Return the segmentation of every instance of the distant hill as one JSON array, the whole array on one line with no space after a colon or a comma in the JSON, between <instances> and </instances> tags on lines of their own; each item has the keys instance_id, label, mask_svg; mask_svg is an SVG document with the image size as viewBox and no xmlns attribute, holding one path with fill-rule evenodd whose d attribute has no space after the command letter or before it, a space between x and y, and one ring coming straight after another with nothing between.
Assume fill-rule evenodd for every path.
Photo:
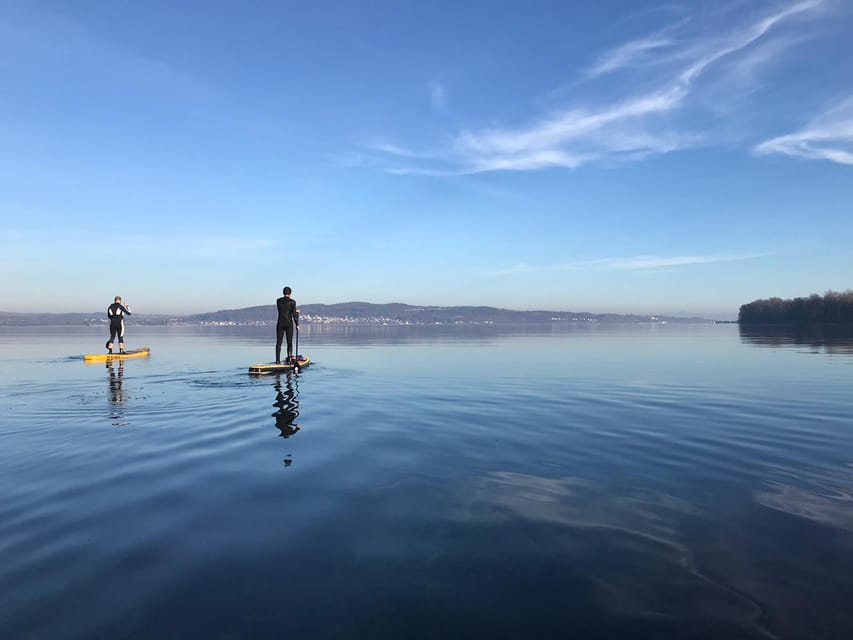
<instances>
[{"instance_id":1,"label":"distant hill","mask_svg":"<svg viewBox=\"0 0 853 640\"><path fill-rule=\"evenodd\" d=\"M628 323L651 322L710 322L706 319L669 316L647 316L632 314L597 314L585 312L552 311L542 310L520 311L484 306L418 306L399 303L378 304L363 302L346 302L334 304L310 304L300 305L302 321L308 323L413 324L491 323L496 324L550 323L557 322ZM162 325L167 324L274 324L278 318L275 304L181 316L135 314L128 320L134 324ZM55 314L33 314L0 312L0 326L102 325L107 323L104 312Z\"/></svg>"},{"instance_id":2,"label":"distant hill","mask_svg":"<svg viewBox=\"0 0 853 640\"><path fill-rule=\"evenodd\" d=\"M89 326L108 325L108 320L104 311L87 313L26 313L0 312L0 326ZM134 314L130 320L135 325L156 325L167 324L170 320L170 316L146 314Z\"/></svg>"},{"instance_id":3,"label":"distant hill","mask_svg":"<svg viewBox=\"0 0 853 640\"><path fill-rule=\"evenodd\" d=\"M363 302L346 302L334 304L310 304L300 305L301 317L305 322L358 322L416 324L489 323L502 324L568 322L638 322L661 321L684 322L709 322L700 318L663 317L540 310L520 311L484 306L418 306L399 303L378 304ZM240 309L219 311L188 316L184 320L191 322L275 323L277 319L277 311L274 304Z\"/></svg>"},{"instance_id":4,"label":"distant hill","mask_svg":"<svg viewBox=\"0 0 853 640\"><path fill-rule=\"evenodd\" d=\"M90 319L102 314L75 313L59 314L43 314L0 312L0 326L21 326L50 325L54 326L61 325L83 325L90 324Z\"/></svg>"}]
</instances>

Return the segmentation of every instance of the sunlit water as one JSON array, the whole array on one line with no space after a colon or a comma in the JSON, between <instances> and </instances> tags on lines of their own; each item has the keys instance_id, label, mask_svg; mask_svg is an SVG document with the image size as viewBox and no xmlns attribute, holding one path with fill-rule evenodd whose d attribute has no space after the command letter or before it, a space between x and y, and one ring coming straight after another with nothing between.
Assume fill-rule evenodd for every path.
<instances>
[{"instance_id":1,"label":"sunlit water","mask_svg":"<svg viewBox=\"0 0 853 640\"><path fill-rule=\"evenodd\" d=\"M0 329L0 638L469 638L853 638L853 339L847 334L826 338L739 332L736 326L665 326L558 329L386 328L339 330L307 326L299 348L315 362L299 375L249 377L247 365L271 360L273 342L268 328L128 328L128 347L151 346L150 358L86 366L81 355L101 348L107 335L97 328Z\"/></svg>"}]
</instances>

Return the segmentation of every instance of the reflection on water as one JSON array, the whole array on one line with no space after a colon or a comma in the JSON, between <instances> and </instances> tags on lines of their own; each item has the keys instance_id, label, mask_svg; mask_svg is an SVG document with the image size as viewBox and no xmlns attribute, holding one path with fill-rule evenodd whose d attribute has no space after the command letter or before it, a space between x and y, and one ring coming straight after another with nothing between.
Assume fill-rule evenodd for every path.
<instances>
[{"instance_id":1,"label":"reflection on water","mask_svg":"<svg viewBox=\"0 0 853 640\"><path fill-rule=\"evenodd\" d=\"M769 508L824 524L830 527L853 533L853 490L849 485L849 478L842 477L835 483L811 483L817 486L798 486L777 482L766 482L767 488L756 493L755 501Z\"/></svg>"},{"instance_id":2,"label":"reflection on water","mask_svg":"<svg viewBox=\"0 0 853 640\"><path fill-rule=\"evenodd\" d=\"M272 405L278 409L271 415L275 418L275 425L279 430L281 438L288 438L296 434L301 429L296 420L299 415L298 388L298 376L288 372L276 378L274 386L276 390L276 400Z\"/></svg>"},{"instance_id":3,"label":"reflection on water","mask_svg":"<svg viewBox=\"0 0 853 640\"><path fill-rule=\"evenodd\" d=\"M586 323L554 323L500 324L416 325L340 324L317 324L303 323L300 327L300 340L306 345L399 345L416 343L428 340L433 343L492 343L505 337L534 336L587 336L614 334L639 326L650 332L658 331L666 325L633 325ZM250 339L269 344L271 330L274 338L274 326L220 326L214 327L186 327L184 331L204 335L216 335L232 338Z\"/></svg>"},{"instance_id":4,"label":"reflection on water","mask_svg":"<svg viewBox=\"0 0 853 640\"><path fill-rule=\"evenodd\" d=\"M743 343L763 347L807 347L815 352L821 352L832 355L853 354L853 326L847 325L767 325L753 326L740 324L739 329L740 338Z\"/></svg>"},{"instance_id":5,"label":"reflection on water","mask_svg":"<svg viewBox=\"0 0 853 640\"><path fill-rule=\"evenodd\" d=\"M111 407L110 419L113 420L113 426L124 426L128 424L123 413L123 408L127 400L127 393L124 386L124 361L119 359L116 365L110 360L106 360L106 366L108 373L108 382L109 396Z\"/></svg>"},{"instance_id":6,"label":"reflection on water","mask_svg":"<svg viewBox=\"0 0 853 640\"><path fill-rule=\"evenodd\" d=\"M108 371L109 388L110 402L115 405L121 405L125 403L127 396L124 387L124 363L120 360L117 366L108 360L105 365Z\"/></svg>"},{"instance_id":7,"label":"reflection on water","mask_svg":"<svg viewBox=\"0 0 853 640\"><path fill-rule=\"evenodd\" d=\"M493 526L518 527L520 522L528 521L540 544L559 551L560 561L572 567L573 581L586 586L580 588L595 607L619 618L651 619L690 622L698 628L729 626L731 637L771 638L775 636L762 624L762 606L745 590L733 588L727 580L719 580L703 566L703 551L692 528L708 516L702 508L669 494L647 489L613 486L579 477L551 477L509 472L494 472L475 479L460 488L463 494L459 519L463 522L492 522Z\"/></svg>"}]
</instances>

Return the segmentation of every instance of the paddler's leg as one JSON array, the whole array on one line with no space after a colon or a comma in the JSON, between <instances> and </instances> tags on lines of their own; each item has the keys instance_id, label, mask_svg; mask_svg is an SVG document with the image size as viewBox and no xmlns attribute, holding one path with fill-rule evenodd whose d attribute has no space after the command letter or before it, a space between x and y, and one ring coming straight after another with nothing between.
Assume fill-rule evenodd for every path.
<instances>
[{"instance_id":1,"label":"paddler's leg","mask_svg":"<svg viewBox=\"0 0 853 640\"><path fill-rule=\"evenodd\" d=\"M124 321L122 318L119 330L119 353L125 353L124 346Z\"/></svg>"},{"instance_id":2,"label":"paddler's leg","mask_svg":"<svg viewBox=\"0 0 853 640\"><path fill-rule=\"evenodd\" d=\"M282 343L284 335L284 326L280 324L277 324L276 329L276 337L277 335L275 354L275 363L280 365L280 355Z\"/></svg>"},{"instance_id":3,"label":"paddler's leg","mask_svg":"<svg viewBox=\"0 0 853 640\"><path fill-rule=\"evenodd\" d=\"M287 339L287 361L290 362L292 358L293 346L293 334L294 330L292 324L287 324L285 327Z\"/></svg>"},{"instance_id":4,"label":"paddler's leg","mask_svg":"<svg viewBox=\"0 0 853 640\"><path fill-rule=\"evenodd\" d=\"M110 325L110 337L106 344L106 348L111 355L116 335L118 332L118 328L112 322Z\"/></svg>"}]
</instances>

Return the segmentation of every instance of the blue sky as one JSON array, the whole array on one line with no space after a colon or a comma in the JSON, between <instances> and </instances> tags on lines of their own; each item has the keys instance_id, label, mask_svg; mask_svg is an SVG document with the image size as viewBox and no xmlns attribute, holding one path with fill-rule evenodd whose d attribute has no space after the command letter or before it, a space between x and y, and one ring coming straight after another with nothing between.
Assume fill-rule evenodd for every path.
<instances>
[{"instance_id":1,"label":"blue sky","mask_svg":"<svg viewBox=\"0 0 853 640\"><path fill-rule=\"evenodd\" d=\"M172 2L79 2L7 2L0 6L0 274L3 311L90 311L121 295L139 312L182 313L271 303L287 283L300 303L359 301L444 305L483 304L511 308L611 312L735 314L739 305L759 297L790 297L853 287L853 4L840 0L697 2L381 2L258 3Z\"/></svg>"}]
</instances>

